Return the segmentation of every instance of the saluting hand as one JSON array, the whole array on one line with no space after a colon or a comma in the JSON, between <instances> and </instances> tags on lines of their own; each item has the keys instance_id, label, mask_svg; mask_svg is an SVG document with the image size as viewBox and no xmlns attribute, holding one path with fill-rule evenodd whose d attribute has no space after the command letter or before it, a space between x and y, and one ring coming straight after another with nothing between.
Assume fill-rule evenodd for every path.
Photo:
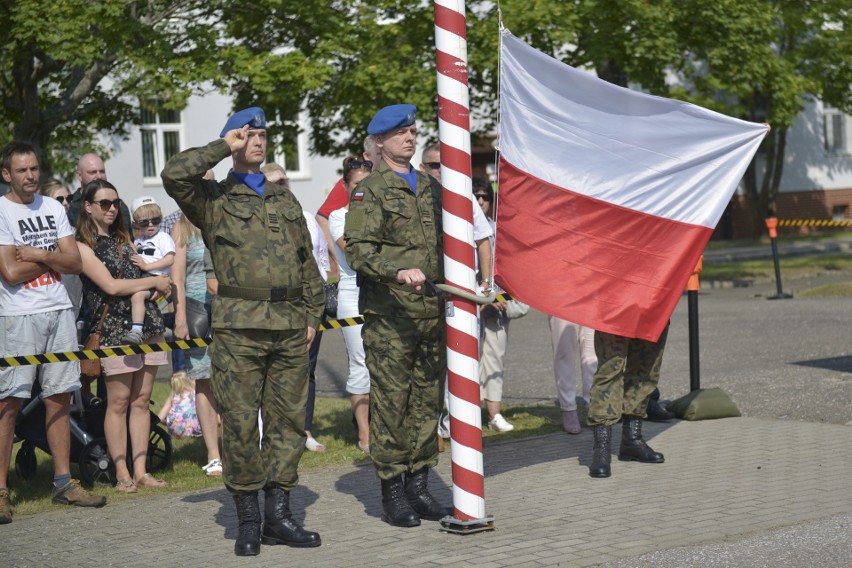
<instances>
[{"instance_id":1,"label":"saluting hand","mask_svg":"<svg viewBox=\"0 0 852 568\"><path fill-rule=\"evenodd\" d=\"M240 150L247 144L249 125L247 124L241 128L230 130L225 134L224 139L228 144L232 152Z\"/></svg>"}]
</instances>

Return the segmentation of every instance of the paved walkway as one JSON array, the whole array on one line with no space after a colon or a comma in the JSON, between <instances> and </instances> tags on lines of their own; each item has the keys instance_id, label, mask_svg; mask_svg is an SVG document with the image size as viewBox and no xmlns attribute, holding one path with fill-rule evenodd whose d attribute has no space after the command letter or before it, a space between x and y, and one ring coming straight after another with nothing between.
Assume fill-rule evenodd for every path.
<instances>
[{"instance_id":1,"label":"paved walkway","mask_svg":"<svg viewBox=\"0 0 852 568\"><path fill-rule=\"evenodd\" d=\"M724 545L750 538L767 539L781 531L820 524L822 566L847 566L848 556L831 553L849 546L852 501L852 428L843 425L737 418L723 420L646 425L646 438L668 458L664 465L613 462L613 478L593 479L586 474L591 455L591 431L573 437L560 433L523 440L489 443L485 452L487 513L495 516L495 531L463 536L442 533L435 522L411 529L392 528L379 520L379 484L369 463L304 473L299 488L293 492L294 511L308 528L322 531L323 547L305 550L265 546L258 558L238 558L233 555L236 521L231 499L223 489L189 494L138 497L97 510L64 509L35 516L17 516L12 524L0 527L0 557L4 566L138 566L142 567L287 566L589 566L607 562L619 566L663 566L651 553L687 555L669 566L709 566L702 547ZM450 454L445 453L430 483L435 494L448 503L451 499ZM758 558L714 566L803 566L801 558L784 564L781 549L769 547Z\"/></svg>"}]
</instances>

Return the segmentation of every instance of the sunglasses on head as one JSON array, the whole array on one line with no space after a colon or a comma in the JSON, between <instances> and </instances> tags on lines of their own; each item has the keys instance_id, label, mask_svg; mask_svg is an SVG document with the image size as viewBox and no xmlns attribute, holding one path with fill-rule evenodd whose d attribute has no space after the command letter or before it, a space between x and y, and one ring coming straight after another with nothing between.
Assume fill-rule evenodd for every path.
<instances>
[{"instance_id":1,"label":"sunglasses on head","mask_svg":"<svg viewBox=\"0 0 852 568\"><path fill-rule=\"evenodd\" d=\"M478 194L474 194L474 196L477 200L481 199L487 202L492 202L493 200L493 195L484 193L476 193Z\"/></svg>"},{"instance_id":2,"label":"sunglasses on head","mask_svg":"<svg viewBox=\"0 0 852 568\"><path fill-rule=\"evenodd\" d=\"M162 216L159 216L148 219L143 219L135 222L139 227L146 228L152 225L156 226L161 224L162 220Z\"/></svg>"},{"instance_id":3,"label":"sunglasses on head","mask_svg":"<svg viewBox=\"0 0 852 568\"><path fill-rule=\"evenodd\" d=\"M429 169L436 170L440 169L441 165L440 162L425 162L425 164Z\"/></svg>"},{"instance_id":4,"label":"sunglasses on head","mask_svg":"<svg viewBox=\"0 0 852 568\"><path fill-rule=\"evenodd\" d=\"M103 212L108 212L112 206L119 209L120 199L111 200L105 199L95 201L90 201L90 203L99 205Z\"/></svg>"},{"instance_id":5,"label":"sunglasses on head","mask_svg":"<svg viewBox=\"0 0 852 568\"><path fill-rule=\"evenodd\" d=\"M353 170L361 168L366 168L372 170L373 166L373 162L369 160L357 161L359 160L352 160L348 166L350 170Z\"/></svg>"}]
</instances>

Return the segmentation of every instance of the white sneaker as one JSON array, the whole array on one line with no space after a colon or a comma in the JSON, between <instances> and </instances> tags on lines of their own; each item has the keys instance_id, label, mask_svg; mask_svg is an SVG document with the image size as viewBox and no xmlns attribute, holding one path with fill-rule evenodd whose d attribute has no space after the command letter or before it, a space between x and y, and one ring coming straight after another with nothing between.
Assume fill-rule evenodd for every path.
<instances>
[{"instance_id":1,"label":"white sneaker","mask_svg":"<svg viewBox=\"0 0 852 568\"><path fill-rule=\"evenodd\" d=\"M305 443L306 449L313 452L324 452L326 448L325 446L312 437L308 437Z\"/></svg>"},{"instance_id":2,"label":"white sneaker","mask_svg":"<svg viewBox=\"0 0 852 568\"><path fill-rule=\"evenodd\" d=\"M200 467L208 476L215 477L221 476L223 473L223 468L222 463L220 459L212 459L207 465Z\"/></svg>"},{"instance_id":3,"label":"white sneaker","mask_svg":"<svg viewBox=\"0 0 852 568\"><path fill-rule=\"evenodd\" d=\"M514 426L507 421L505 419L499 412L494 417L488 424L490 429L495 430L499 432L508 432L513 430Z\"/></svg>"}]
</instances>

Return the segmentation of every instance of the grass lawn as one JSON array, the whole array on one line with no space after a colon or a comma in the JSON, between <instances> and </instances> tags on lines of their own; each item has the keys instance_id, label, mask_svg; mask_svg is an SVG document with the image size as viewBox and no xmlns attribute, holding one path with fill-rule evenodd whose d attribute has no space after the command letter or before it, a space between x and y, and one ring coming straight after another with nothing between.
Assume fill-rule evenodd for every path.
<instances>
[{"instance_id":1,"label":"grass lawn","mask_svg":"<svg viewBox=\"0 0 852 568\"><path fill-rule=\"evenodd\" d=\"M301 471L345 465L370 459L356 446L356 437L348 398L317 398L314 419L314 434L327 448L325 452L319 453L306 451L300 463ZM222 487L221 477L207 477L200 468L206 461L206 450L200 438L173 439L173 457L169 467L156 475L170 483L168 488L153 490L140 489L136 494L127 495L117 492L109 485L96 485L92 492L108 496L110 503L144 498L148 495L194 491ZM21 443L13 447L12 468L9 479L17 515L35 514L63 507L50 503L50 492L53 474L52 461L49 455L37 449L37 476L29 481L19 478L14 471L14 458ZM502 413L515 427L514 431L502 435L488 430L483 431L484 444L494 441L541 435L561 429L561 410L556 406L505 406ZM154 389L152 409L156 412L169 394L168 385L158 382ZM76 464L72 464L72 476L79 478ZM585 422L585 408L580 407L581 421ZM450 460L449 448L440 459Z\"/></svg>"},{"instance_id":2,"label":"grass lawn","mask_svg":"<svg viewBox=\"0 0 852 568\"><path fill-rule=\"evenodd\" d=\"M852 272L852 255L834 255L781 259L780 264L782 279L805 277L827 272ZM704 264L700 277L704 280L737 280L774 279L775 275L773 259L713 264Z\"/></svg>"},{"instance_id":3,"label":"grass lawn","mask_svg":"<svg viewBox=\"0 0 852 568\"><path fill-rule=\"evenodd\" d=\"M777 237L779 243L807 241L816 241L839 238L852 238L852 232L846 231L827 231L823 232L804 235L789 235L781 234ZM764 245L769 246L770 242L769 236L765 235L760 238L756 239L720 240L715 240L709 241L706 248L710 250L722 250L732 248Z\"/></svg>"}]
</instances>

